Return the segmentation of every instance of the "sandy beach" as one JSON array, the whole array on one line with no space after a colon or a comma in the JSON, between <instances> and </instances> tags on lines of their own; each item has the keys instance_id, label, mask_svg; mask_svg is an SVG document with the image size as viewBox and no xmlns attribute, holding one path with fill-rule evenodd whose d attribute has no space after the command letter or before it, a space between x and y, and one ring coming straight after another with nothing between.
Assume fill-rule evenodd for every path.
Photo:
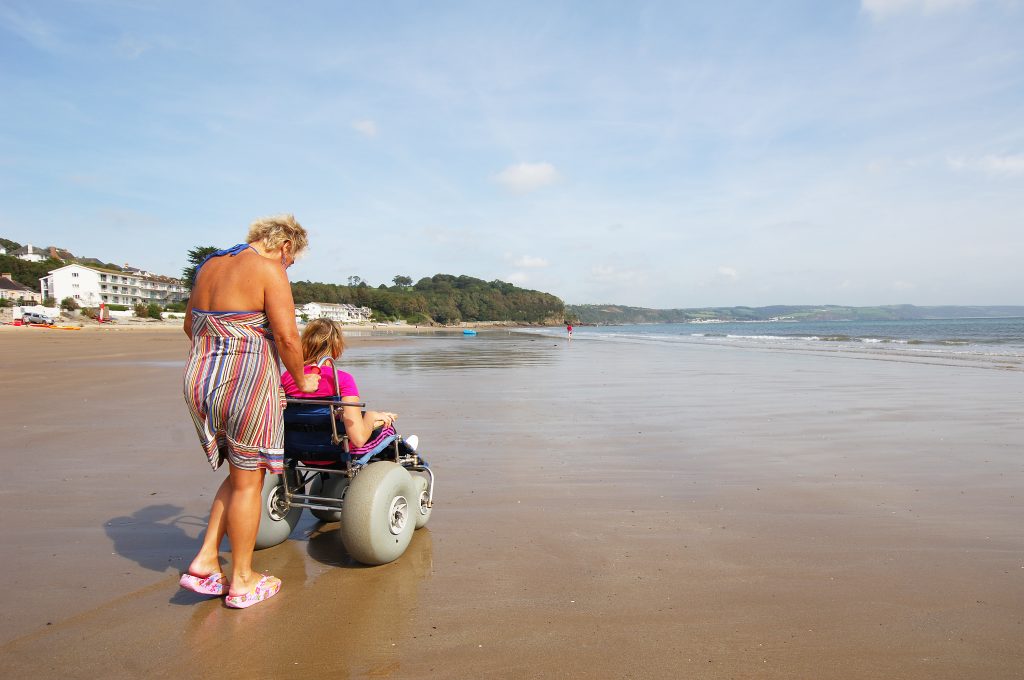
<instances>
[{"instance_id":1,"label":"sandy beach","mask_svg":"<svg viewBox=\"0 0 1024 680\"><path fill-rule=\"evenodd\" d=\"M0 675L7 678L268 677L419 678L1020 678L1024 664L1024 386L1019 371L713 346L643 347L485 330L473 338L449 333L354 337L344 361L371 407L398 411L401 431L416 434L438 477L434 516L396 563L362 568L343 554L337 524L320 524L307 513L288 542L256 554L256 566L284 579L282 594L251 610L235 611L177 588L177 578L196 548L213 493L223 476L207 466L180 395L187 340L180 329L64 332L14 328L0 334L5 481L2 494L5 583L0 634Z\"/></svg>"}]
</instances>

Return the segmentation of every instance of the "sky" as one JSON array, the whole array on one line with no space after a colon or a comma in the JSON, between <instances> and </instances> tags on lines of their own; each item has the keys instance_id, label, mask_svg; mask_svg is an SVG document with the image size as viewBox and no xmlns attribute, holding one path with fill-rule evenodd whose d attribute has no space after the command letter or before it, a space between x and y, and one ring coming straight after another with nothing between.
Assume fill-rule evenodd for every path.
<instances>
[{"instance_id":1,"label":"sky","mask_svg":"<svg viewBox=\"0 0 1024 680\"><path fill-rule=\"evenodd\" d=\"M569 304L616 304L663 308L787 304L1024 304L1024 0L644 1L305 2L108 0L0 0L0 236L177 276L193 246L240 243L253 218L292 212L310 233L311 250L288 272L292 279L344 283L354 275L375 286L401 275L461 274L553 293Z\"/></svg>"}]
</instances>

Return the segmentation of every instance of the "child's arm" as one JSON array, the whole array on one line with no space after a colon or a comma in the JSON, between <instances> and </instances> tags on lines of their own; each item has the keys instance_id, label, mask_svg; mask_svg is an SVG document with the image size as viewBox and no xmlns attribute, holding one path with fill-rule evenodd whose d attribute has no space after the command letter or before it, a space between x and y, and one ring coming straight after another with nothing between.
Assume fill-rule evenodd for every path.
<instances>
[{"instance_id":1,"label":"child's arm","mask_svg":"<svg viewBox=\"0 0 1024 680\"><path fill-rule=\"evenodd\" d=\"M392 424L397 417L396 413L371 411L362 412L359 406L343 406L342 411L342 417L347 435L352 446L358 447L364 445L369 439L374 430L378 426ZM360 403L360 396L344 396L341 401Z\"/></svg>"}]
</instances>

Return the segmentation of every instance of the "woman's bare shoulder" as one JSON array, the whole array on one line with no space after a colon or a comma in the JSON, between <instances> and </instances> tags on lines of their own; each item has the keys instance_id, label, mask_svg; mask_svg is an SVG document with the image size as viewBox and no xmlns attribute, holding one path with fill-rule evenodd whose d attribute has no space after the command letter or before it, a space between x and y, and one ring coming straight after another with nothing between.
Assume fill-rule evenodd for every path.
<instances>
[{"instance_id":1,"label":"woman's bare shoulder","mask_svg":"<svg viewBox=\"0 0 1024 680\"><path fill-rule=\"evenodd\" d=\"M238 277L251 286L264 287L275 286L287 281L283 268L274 260L254 252L250 252L237 262Z\"/></svg>"}]
</instances>

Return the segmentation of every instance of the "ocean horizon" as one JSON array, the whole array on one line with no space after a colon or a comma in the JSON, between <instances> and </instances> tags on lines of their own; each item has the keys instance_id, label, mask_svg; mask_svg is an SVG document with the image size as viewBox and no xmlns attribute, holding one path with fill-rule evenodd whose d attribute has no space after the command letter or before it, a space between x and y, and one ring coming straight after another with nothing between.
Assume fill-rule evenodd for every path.
<instances>
[{"instance_id":1,"label":"ocean horizon","mask_svg":"<svg viewBox=\"0 0 1024 680\"><path fill-rule=\"evenodd\" d=\"M990 318L930 319L891 321L759 321L691 322L582 326L574 327L574 340L637 343L722 345L785 350L870 353L889 358L925 359L929 358L971 361L994 367L1024 369L1024 316ZM565 328L546 328L533 331L546 335L565 336Z\"/></svg>"}]
</instances>

